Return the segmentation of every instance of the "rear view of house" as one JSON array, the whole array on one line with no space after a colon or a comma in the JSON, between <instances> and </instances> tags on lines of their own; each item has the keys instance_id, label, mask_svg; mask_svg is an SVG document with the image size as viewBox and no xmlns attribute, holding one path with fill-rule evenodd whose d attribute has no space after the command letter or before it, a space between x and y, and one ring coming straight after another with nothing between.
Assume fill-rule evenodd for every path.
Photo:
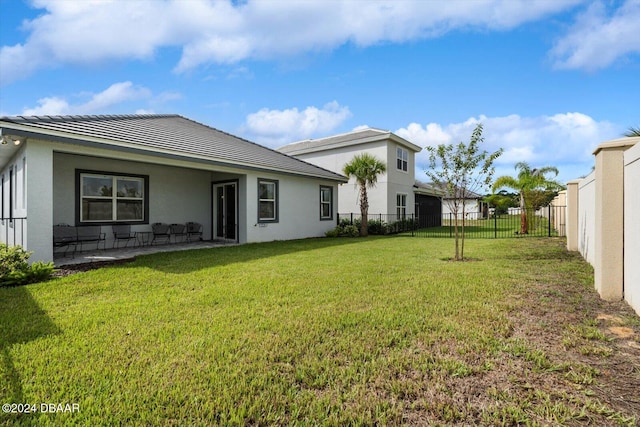
<instances>
[{"instance_id":1,"label":"rear view of house","mask_svg":"<svg viewBox=\"0 0 640 427\"><path fill-rule=\"evenodd\" d=\"M127 224L134 230L149 230L153 223L202 223L202 238L226 240L243 243L321 236L335 225L334 219L337 212L337 186L348 181L343 176L177 115L108 115L104 116L0 117L1 144L0 149L0 242L19 244L34 253L30 259L48 261L53 258L53 225L100 226L110 240L112 225Z\"/></svg>"}]
</instances>

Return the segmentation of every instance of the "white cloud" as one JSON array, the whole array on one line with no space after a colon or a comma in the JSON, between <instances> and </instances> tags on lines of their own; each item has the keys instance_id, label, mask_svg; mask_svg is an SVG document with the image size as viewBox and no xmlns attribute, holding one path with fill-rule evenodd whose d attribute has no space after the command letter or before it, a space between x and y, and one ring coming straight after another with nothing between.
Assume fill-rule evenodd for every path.
<instances>
[{"instance_id":1,"label":"white cloud","mask_svg":"<svg viewBox=\"0 0 640 427\"><path fill-rule=\"evenodd\" d=\"M54 115L77 114L89 114L107 110L115 105L129 101L141 99L146 99L151 97L151 90L140 86L136 86L131 82L123 82L115 83L105 90L99 93L93 94L83 94L90 97L86 102L75 104L71 104L65 99L58 97L48 97L39 99L37 107L23 109L22 115Z\"/></svg>"},{"instance_id":2,"label":"white cloud","mask_svg":"<svg viewBox=\"0 0 640 427\"><path fill-rule=\"evenodd\" d=\"M3 65L2 82L11 82L40 68L66 64L90 64L123 59L151 59L159 49L166 47L182 47L182 55L174 70L184 72L207 63L233 63L245 59L265 59L316 51L327 51L349 42L363 47L385 42L397 43L442 35L455 29L504 30L569 9L583 0L530 1L524 0L505 0L426 2L419 0L389 0L371 1L337 0L328 5L326 0L272 1L249 0L235 4L229 1L199 0L150 0L120 1L116 0L86 1L32 0L34 7L45 10L37 18L23 23L22 29L29 34L24 43L0 47L0 61Z\"/></svg>"},{"instance_id":3,"label":"white cloud","mask_svg":"<svg viewBox=\"0 0 640 427\"><path fill-rule=\"evenodd\" d=\"M484 127L484 138L483 149L492 152L500 148L505 150L503 155L496 161L497 174L512 174L515 163L522 161L528 162L533 166L557 166L560 170L562 180L569 180L589 172L593 159L592 153L596 146L603 141L619 137L620 133L618 128L606 121L597 121L585 114L576 112L556 114L552 116L524 117L513 115L498 117L487 117L482 115L477 118L472 117L463 122L444 125L436 123L421 124L413 123L396 131L398 135L422 147L433 146L444 143L468 142L471 134L476 125L481 122ZM417 169L416 177L424 176L423 170L428 166L427 154L423 151L416 156Z\"/></svg>"},{"instance_id":4,"label":"white cloud","mask_svg":"<svg viewBox=\"0 0 640 427\"><path fill-rule=\"evenodd\" d=\"M338 101L333 101L324 105L322 109L312 106L307 107L301 111L296 108L281 110L272 110L264 108L255 113L249 114L246 120L246 130L251 134L253 139L268 146L275 147L301 139L305 139L317 134L326 134L341 124L352 115L348 107L339 105Z\"/></svg>"},{"instance_id":5,"label":"white cloud","mask_svg":"<svg viewBox=\"0 0 640 427\"><path fill-rule=\"evenodd\" d=\"M608 66L621 57L634 54L640 54L640 0L628 0L608 17L606 7L601 3L593 3L577 20L566 36L559 40L552 49L551 54L558 68L594 70Z\"/></svg>"}]
</instances>

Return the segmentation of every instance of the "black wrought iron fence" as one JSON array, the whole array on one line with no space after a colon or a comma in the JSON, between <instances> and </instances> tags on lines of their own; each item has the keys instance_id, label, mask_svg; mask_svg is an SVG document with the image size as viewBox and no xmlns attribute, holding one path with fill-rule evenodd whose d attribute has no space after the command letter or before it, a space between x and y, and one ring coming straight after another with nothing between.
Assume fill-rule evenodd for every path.
<instances>
[{"instance_id":1,"label":"black wrought iron fence","mask_svg":"<svg viewBox=\"0 0 640 427\"><path fill-rule=\"evenodd\" d=\"M449 213L438 215L409 215L401 216L390 214L368 214L369 234L402 234L422 237L451 238L455 236L455 229L457 221L459 233L464 223L465 238L498 238L521 237L544 237L565 236L566 230L566 208L562 206L548 206L536 210L532 209L523 212L519 209L512 209L507 213L502 214L474 212L456 215ZM338 224L353 224L360 227L361 220L359 213L338 214Z\"/></svg>"},{"instance_id":2,"label":"black wrought iron fence","mask_svg":"<svg viewBox=\"0 0 640 427\"><path fill-rule=\"evenodd\" d=\"M27 218L25 217L0 218L0 243L4 243L10 246L15 246L17 245L24 246L26 237L26 224Z\"/></svg>"}]
</instances>

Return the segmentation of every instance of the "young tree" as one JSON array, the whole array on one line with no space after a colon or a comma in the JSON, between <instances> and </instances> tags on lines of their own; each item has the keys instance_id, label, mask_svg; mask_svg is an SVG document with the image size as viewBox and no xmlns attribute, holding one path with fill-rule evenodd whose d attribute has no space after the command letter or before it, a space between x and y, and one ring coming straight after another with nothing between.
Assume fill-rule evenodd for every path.
<instances>
[{"instance_id":1,"label":"young tree","mask_svg":"<svg viewBox=\"0 0 640 427\"><path fill-rule=\"evenodd\" d=\"M361 223L360 236L368 236L368 199L367 188L373 188L377 181L378 175L382 174L386 172L386 164L372 155L367 153L354 156L352 160L344 166L343 173L349 178L354 177L360 190L360 197L359 202L361 213Z\"/></svg>"},{"instance_id":2,"label":"young tree","mask_svg":"<svg viewBox=\"0 0 640 427\"><path fill-rule=\"evenodd\" d=\"M446 200L454 217L455 253L455 260L464 260L464 234L466 207L465 199L472 193L490 185L494 171L493 162L503 153L502 149L490 154L486 151L481 151L479 145L485 140L482 136L483 126L479 123L472 133L469 144L461 142L457 145L451 144L441 144L436 147L426 147L429 157L429 169L424 171L437 187L445 192L443 200Z\"/></svg>"},{"instance_id":3,"label":"young tree","mask_svg":"<svg viewBox=\"0 0 640 427\"><path fill-rule=\"evenodd\" d=\"M550 166L539 168L531 168L527 162L520 162L515 165L515 169L519 170L517 178L509 176L502 176L496 179L492 187L493 191L505 187L518 191L520 201L521 219L520 234L528 234L529 229L529 225L527 209L535 208L542 204L544 200L549 199L549 193L558 191L564 188L561 184L546 176L552 172L555 178L559 173L557 168Z\"/></svg>"}]
</instances>

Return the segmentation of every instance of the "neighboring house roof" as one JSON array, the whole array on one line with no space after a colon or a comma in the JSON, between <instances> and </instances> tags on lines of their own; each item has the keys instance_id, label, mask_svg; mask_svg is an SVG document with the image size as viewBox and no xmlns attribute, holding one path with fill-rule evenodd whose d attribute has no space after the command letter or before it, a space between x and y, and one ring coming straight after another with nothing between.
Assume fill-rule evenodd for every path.
<instances>
[{"instance_id":1,"label":"neighboring house roof","mask_svg":"<svg viewBox=\"0 0 640 427\"><path fill-rule=\"evenodd\" d=\"M438 188L433 184L426 183L416 180L414 184L414 194L421 194L431 196L440 197L444 196L445 193L446 192Z\"/></svg>"},{"instance_id":2,"label":"neighboring house roof","mask_svg":"<svg viewBox=\"0 0 640 427\"><path fill-rule=\"evenodd\" d=\"M437 191L439 191L441 196L445 199L453 199L452 195L448 195L446 185L440 185L433 183L429 183L427 184L423 184L429 186ZM463 198L468 199L479 199L483 198L483 196L470 190L466 190ZM456 196L460 197L463 196L461 188L457 187L455 191Z\"/></svg>"},{"instance_id":3,"label":"neighboring house roof","mask_svg":"<svg viewBox=\"0 0 640 427\"><path fill-rule=\"evenodd\" d=\"M344 182L348 180L341 175L224 132L178 115L96 115L94 116L28 116L0 117L0 129L4 135L39 138L76 144L155 155L199 162L203 163L277 172L322 178Z\"/></svg>"},{"instance_id":4,"label":"neighboring house roof","mask_svg":"<svg viewBox=\"0 0 640 427\"><path fill-rule=\"evenodd\" d=\"M277 149L279 151L293 156L303 154L362 144L378 141L387 140L391 140L415 152L419 152L422 148L400 137L389 131L371 128L363 129L324 138L314 139L309 139L292 143Z\"/></svg>"}]
</instances>

